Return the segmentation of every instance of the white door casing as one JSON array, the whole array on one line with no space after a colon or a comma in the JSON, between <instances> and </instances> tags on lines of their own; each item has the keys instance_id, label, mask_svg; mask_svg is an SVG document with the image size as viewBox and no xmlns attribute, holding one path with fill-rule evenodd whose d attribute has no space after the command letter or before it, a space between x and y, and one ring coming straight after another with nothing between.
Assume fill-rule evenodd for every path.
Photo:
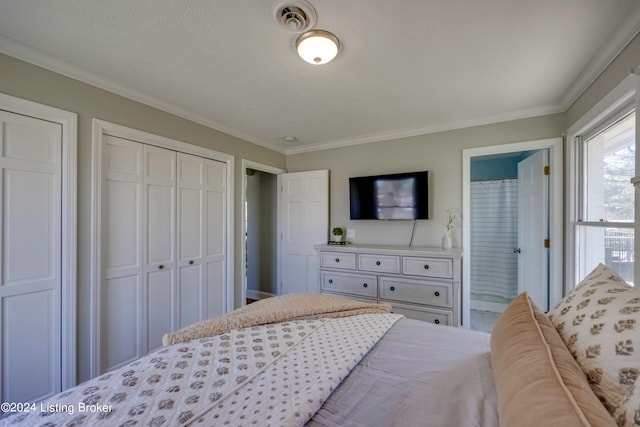
<instances>
[{"instance_id":1,"label":"white door casing","mask_svg":"<svg viewBox=\"0 0 640 427\"><path fill-rule=\"evenodd\" d=\"M518 293L526 291L538 307L545 311L548 310L548 286L547 263L548 249L544 247L544 240L548 238L548 175L544 174L544 169L548 164L548 150L540 150L518 163L518 210L519 214L518 225Z\"/></svg>"},{"instance_id":2,"label":"white door casing","mask_svg":"<svg viewBox=\"0 0 640 427\"><path fill-rule=\"evenodd\" d=\"M243 158L241 167L242 177L241 190L242 188L242 195L241 200L243 201L242 206L241 218L243 219L242 224L242 229L243 243L241 246L241 259L246 261L248 256L244 236L247 236L247 224L244 220L248 215L246 203L247 199L247 169L252 169L271 174L278 175L287 172L283 169L277 168L251 161ZM242 278L243 282L240 296L243 305L245 304L247 296L247 267L246 262L242 262ZM278 240L277 258L275 270L279 273L280 269L280 258L279 254L280 248L280 243ZM279 208L279 191L273 196L276 202ZM281 281L277 280L278 284Z\"/></svg>"},{"instance_id":3,"label":"white door casing","mask_svg":"<svg viewBox=\"0 0 640 427\"><path fill-rule=\"evenodd\" d=\"M280 260L279 265L279 281L278 294L309 292L319 292L318 257L314 245L326 243L328 236L328 170L319 170L306 172L287 173L278 175L278 186L280 190L279 211Z\"/></svg>"},{"instance_id":4,"label":"white door casing","mask_svg":"<svg viewBox=\"0 0 640 427\"><path fill-rule=\"evenodd\" d=\"M233 172L233 157L224 154L94 119L94 173L92 269L92 339L91 376L95 375L126 363L161 345L162 334L210 315L221 314L233 308L233 280L227 273L232 265L232 243L229 238L232 214L232 187L229 183ZM188 176L193 172L191 163L180 169L178 158L199 164L194 206L192 194L185 191L194 187ZM110 283L101 277L114 278L111 263L129 270L119 282ZM115 176L124 183L108 184ZM188 203L180 205L178 201L187 199Z\"/></svg>"},{"instance_id":5,"label":"white door casing","mask_svg":"<svg viewBox=\"0 0 640 427\"><path fill-rule=\"evenodd\" d=\"M549 238L550 242L549 255L549 295L550 305L553 306L561 300L563 295L563 272L564 268L563 257L563 227L564 223L563 208L563 160L564 150L562 138L553 138L549 139L504 144L467 149L463 149L463 178L462 183L463 203L462 222L463 244L463 277L470 278L470 185L471 159L477 156L481 156L523 151L545 149L549 149L550 178L549 189ZM466 278L462 285L462 326L470 329L470 290Z\"/></svg>"}]
</instances>

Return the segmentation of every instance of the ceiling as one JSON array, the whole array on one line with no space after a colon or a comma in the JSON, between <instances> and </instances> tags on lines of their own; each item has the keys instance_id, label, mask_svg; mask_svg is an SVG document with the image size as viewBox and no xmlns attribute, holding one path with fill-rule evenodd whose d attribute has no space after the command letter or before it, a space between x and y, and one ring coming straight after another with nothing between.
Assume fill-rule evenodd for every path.
<instances>
[{"instance_id":1,"label":"ceiling","mask_svg":"<svg viewBox=\"0 0 640 427\"><path fill-rule=\"evenodd\" d=\"M358 0L340 1L310 0L317 13L316 27L333 32L341 40L341 50L333 62L318 66L306 63L295 54L295 34L275 22L272 9L279 0L189 0L169 1L145 0L113 1L87 0L0 0L0 51L286 154L377 141L564 111L640 30L640 3L636 0Z\"/></svg>"}]
</instances>

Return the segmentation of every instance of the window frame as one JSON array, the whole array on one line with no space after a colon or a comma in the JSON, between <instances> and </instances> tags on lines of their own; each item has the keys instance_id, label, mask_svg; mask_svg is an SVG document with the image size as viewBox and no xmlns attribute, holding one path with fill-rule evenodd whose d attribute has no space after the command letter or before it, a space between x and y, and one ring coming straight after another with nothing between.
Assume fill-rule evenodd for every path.
<instances>
[{"instance_id":1,"label":"window frame","mask_svg":"<svg viewBox=\"0 0 640 427\"><path fill-rule=\"evenodd\" d=\"M566 202L567 214L565 218L565 228L567 232L565 238L566 255L565 284L565 295L574 288L582 278L579 269L579 259L578 255L579 236L578 227L583 226L609 228L633 228L635 235L640 235L637 229L640 225L640 212L638 208L638 197L636 193L634 222L610 222L588 221L583 220L584 202L582 195L584 191L584 156L581 148L582 142L610 125L612 121L620 118L631 111L636 109L636 142L638 138L638 113L636 92L640 78L636 75L630 74L613 90L571 126L565 133L565 141L567 165ZM639 173L638 153L636 150L636 177L631 180L633 184ZM640 278L638 273L639 265L634 265L635 271L634 277Z\"/></svg>"}]
</instances>

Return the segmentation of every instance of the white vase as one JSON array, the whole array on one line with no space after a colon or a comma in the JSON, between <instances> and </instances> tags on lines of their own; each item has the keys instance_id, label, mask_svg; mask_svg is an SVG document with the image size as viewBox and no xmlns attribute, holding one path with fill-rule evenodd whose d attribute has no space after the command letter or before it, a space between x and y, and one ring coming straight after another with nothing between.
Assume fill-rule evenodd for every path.
<instances>
[{"instance_id":1,"label":"white vase","mask_svg":"<svg viewBox=\"0 0 640 427\"><path fill-rule=\"evenodd\" d=\"M449 249L452 247L452 243L450 234L449 233L445 233L442 238L442 248L445 249Z\"/></svg>"}]
</instances>

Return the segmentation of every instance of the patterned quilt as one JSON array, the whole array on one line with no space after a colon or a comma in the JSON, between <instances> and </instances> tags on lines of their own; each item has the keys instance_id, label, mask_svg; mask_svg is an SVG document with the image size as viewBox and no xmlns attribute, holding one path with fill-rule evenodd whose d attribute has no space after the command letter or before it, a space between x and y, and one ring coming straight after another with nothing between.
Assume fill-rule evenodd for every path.
<instances>
[{"instance_id":1,"label":"patterned quilt","mask_svg":"<svg viewBox=\"0 0 640 427\"><path fill-rule=\"evenodd\" d=\"M221 335L199 339L162 348L122 368L105 374L34 405L20 413L0 420L0 425L41 426L108 426L245 425L302 426L316 412L335 388L369 350L401 316L396 314L364 314L344 318L300 320L235 329Z\"/></svg>"}]
</instances>

